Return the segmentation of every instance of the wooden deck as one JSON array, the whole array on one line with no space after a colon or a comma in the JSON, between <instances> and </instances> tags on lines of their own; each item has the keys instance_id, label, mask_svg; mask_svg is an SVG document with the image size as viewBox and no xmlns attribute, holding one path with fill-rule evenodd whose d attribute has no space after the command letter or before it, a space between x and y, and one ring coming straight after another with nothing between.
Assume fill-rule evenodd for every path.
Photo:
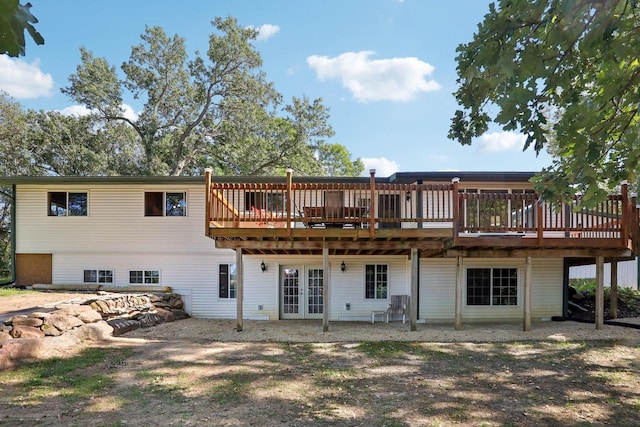
<instances>
[{"instance_id":1,"label":"wooden deck","mask_svg":"<svg viewBox=\"0 0 640 427\"><path fill-rule=\"evenodd\" d=\"M418 249L421 257L446 257L469 256L485 257L522 256L541 256L630 258L637 253L639 219L635 196L630 198L624 184L620 195L613 195L597 206L588 209L578 208L578 199L568 203L545 203L529 188L510 191L472 191L461 187L459 182L444 183L391 183L376 179L372 172L370 178L337 180L293 180L290 173L284 178L254 181L214 181L207 172L206 234L221 248L242 248L246 254L320 254L325 246L333 254L408 255L412 248Z\"/></svg>"}]
</instances>

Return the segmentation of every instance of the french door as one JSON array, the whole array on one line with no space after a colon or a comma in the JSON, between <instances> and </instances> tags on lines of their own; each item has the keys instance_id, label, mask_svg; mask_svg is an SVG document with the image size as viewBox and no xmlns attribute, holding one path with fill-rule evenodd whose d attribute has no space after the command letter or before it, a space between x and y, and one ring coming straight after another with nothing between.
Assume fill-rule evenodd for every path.
<instances>
[{"instance_id":1,"label":"french door","mask_svg":"<svg viewBox=\"0 0 640 427\"><path fill-rule=\"evenodd\" d=\"M323 310L323 286L324 280L323 269L315 267L283 266L280 272L280 310L282 319L307 319L322 318Z\"/></svg>"}]
</instances>

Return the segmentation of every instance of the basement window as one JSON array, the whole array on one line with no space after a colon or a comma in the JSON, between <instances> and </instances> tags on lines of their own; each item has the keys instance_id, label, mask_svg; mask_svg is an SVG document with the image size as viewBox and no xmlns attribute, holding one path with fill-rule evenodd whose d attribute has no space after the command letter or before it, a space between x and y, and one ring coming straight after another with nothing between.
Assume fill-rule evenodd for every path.
<instances>
[{"instance_id":1,"label":"basement window","mask_svg":"<svg viewBox=\"0 0 640 427\"><path fill-rule=\"evenodd\" d=\"M101 270L85 269L84 272L84 280L83 278L84 283L113 283L113 270Z\"/></svg>"},{"instance_id":2,"label":"basement window","mask_svg":"<svg viewBox=\"0 0 640 427\"><path fill-rule=\"evenodd\" d=\"M131 270L129 273L130 278L129 281L130 284L159 284L159 270Z\"/></svg>"},{"instance_id":3,"label":"basement window","mask_svg":"<svg viewBox=\"0 0 640 427\"><path fill-rule=\"evenodd\" d=\"M494 306L517 305L517 268L467 268L467 305L490 305Z\"/></svg>"}]
</instances>

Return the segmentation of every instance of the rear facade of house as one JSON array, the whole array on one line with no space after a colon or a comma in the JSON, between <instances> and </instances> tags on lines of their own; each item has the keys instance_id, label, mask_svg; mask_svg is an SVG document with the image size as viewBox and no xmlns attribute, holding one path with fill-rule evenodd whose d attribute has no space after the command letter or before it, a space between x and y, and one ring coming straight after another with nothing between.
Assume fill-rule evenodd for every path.
<instances>
[{"instance_id":1,"label":"rear facade of house","mask_svg":"<svg viewBox=\"0 0 640 427\"><path fill-rule=\"evenodd\" d=\"M610 260L633 257L636 218L635 203L622 195L595 210L576 213L568 207L543 207L528 181L532 173L407 173L377 179L373 172L369 178L340 178L250 177L30 177L1 179L0 184L13 186L15 271L17 284L131 285L168 286L183 296L188 313L197 318L237 318L240 299L241 318L266 320L311 319L369 321L373 312L386 310L393 295L408 295L413 319L419 323L466 321L520 321L526 315L537 321L565 314L568 268L602 256Z\"/></svg>"}]
</instances>

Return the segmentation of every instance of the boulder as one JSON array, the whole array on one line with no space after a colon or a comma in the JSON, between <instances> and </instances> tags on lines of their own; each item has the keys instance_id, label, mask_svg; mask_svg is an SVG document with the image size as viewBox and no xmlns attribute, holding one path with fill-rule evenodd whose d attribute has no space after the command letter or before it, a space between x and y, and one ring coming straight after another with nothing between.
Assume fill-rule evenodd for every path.
<instances>
[{"instance_id":1,"label":"boulder","mask_svg":"<svg viewBox=\"0 0 640 427\"><path fill-rule=\"evenodd\" d=\"M24 326L35 327L39 327L43 324L43 320L39 318L35 317L19 316L13 316L10 321L14 327L18 325Z\"/></svg>"},{"instance_id":2,"label":"boulder","mask_svg":"<svg viewBox=\"0 0 640 427\"><path fill-rule=\"evenodd\" d=\"M35 358L39 351L42 345L44 340L39 338L18 338L2 342L2 346L0 348L0 370L15 366L20 361L31 360Z\"/></svg>"},{"instance_id":3,"label":"boulder","mask_svg":"<svg viewBox=\"0 0 640 427\"><path fill-rule=\"evenodd\" d=\"M28 317L36 318L40 319L44 319L49 316L49 314L48 312L44 312L37 311L30 313Z\"/></svg>"},{"instance_id":4,"label":"boulder","mask_svg":"<svg viewBox=\"0 0 640 427\"><path fill-rule=\"evenodd\" d=\"M65 332L61 331L54 326L45 322L42 326L41 329L45 334L45 336L58 336L64 333Z\"/></svg>"},{"instance_id":5,"label":"boulder","mask_svg":"<svg viewBox=\"0 0 640 427\"><path fill-rule=\"evenodd\" d=\"M137 329L141 326L139 321L130 319L115 318L107 321L108 325L113 328L112 336L118 336L130 331Z\"/></svg>"},{"instance_id":6,"label":"boulder","mask_svg":"<svg viewBox=\"0 0 640 427\"><path fill-rule=\"evenodd\" d=\"M175 320L181 320L189 318L189 316L187 312L181 309L173 309L172 311L174 315Z\"/></svg>"},{"instance_id":7,"label":"boulder","mask_svg":"<svg viewBox=\"0 0 640 427\"><path fill-rule=\"evenodd\" d=\"M155 311L157 315L158 315L166 322L172 322L176 320L174 315L172 311L164 309L165 308L156 307Z\"/></svg>"},{"instance_id":8,"label":"boulder","mask_svg":"<svg viewBox=\"0 0 640 427\"><path fill-rule=\"evenodd\" d=\"M27 326L23 325L14 325L12 330L10 334L13 338L42 338L46 335L42 330L36 327Z\"/></svg>"},{"instance_id":9,"label":"boulder","mask_svg":"<svg viewBox=\"0 0 640 427\"><path fill-rule=\"evenodd\" d=\"M0 344L1 346L2 342L13 338L10 334L9 332L1 331L0 332Z\"/></svg>"},{"instance_id":10,"label":"boulder","mask_svg":"<svg viewBox=\"0 0 640 427\"><path fill-rule=\"evenodd\" d=\"M67 331L82 325L83 323L81 320L74 316L68 315L63 312L56 311L52 313L46 320L45 324L47 324L52 326L63 332Z\"/></svg>"},{"instance_id":11,"label":"boulder","mask_svg":"<svg viewBox=\"0 0 640 427\"><path fill-rule=\"evenodd\" d=\"M101 320L94 323L89 323L85 324L74 330L69 332L70 335L74 335L81 340L85 341L89 340L94 341L98 341L109 340L112 336L114 329L113 327L109 325L106 321Z\"/></svg>"},{"instance_id":12,"label":"boulder","mask_svg":"<svg viewBox=\"0 0 640 427\"><path fill-rule=\"evenodd\" d=\"M140 315L135 319L140 323L140 327L145 328L149 327L154 326L163 322L163 318L156 313L145 313Z\"/></svg>"},{"instance_id":13,"label":"boulder","mask_svg":"<svg viewBox=\"0 0 640 427\"><path fill-rule=\"evenodd\" d=\"M82 312L77 314L76 317L80 320L85 323L93 323L98 322L103 320L101 314L96 311L92 309L89 310L84 312Z\"/></svg>"}]
</instances>

